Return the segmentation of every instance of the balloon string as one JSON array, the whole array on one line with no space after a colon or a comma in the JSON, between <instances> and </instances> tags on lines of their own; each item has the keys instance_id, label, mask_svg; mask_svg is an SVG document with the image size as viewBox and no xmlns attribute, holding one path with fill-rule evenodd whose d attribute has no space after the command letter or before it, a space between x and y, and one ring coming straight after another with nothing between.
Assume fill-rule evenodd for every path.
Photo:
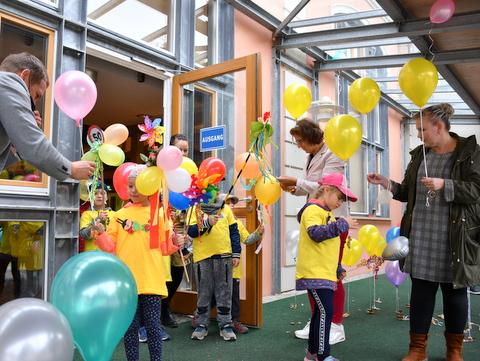
<instances>
[{"instance_id":1,"label":"balloon string","mask_svg":"<svg viewBox=\"0 0 480 361\"><path fill-rule=\"evenodd\" d=\"M431 33L433 28L433 24L432 22L432 26L430 30L429 29L428 38L430 39L431 43L428 50L431 55L431 60L430 60L433 64L433 62L435 55L432 50L434 43L434 41L432 37L431 38Z\"/></svg>"},{"instance_id":2,"label":"balloon string","mask_svg":"<svg viewBox=\"0 0 480 361\"><path fill-rule=\"evenodd\" d=\"M423 112L421 108L420 110L420 125L422 140L423 145L422 146L423 155L425 171L425 177L428 178L428 172L427 163L425 146L424 137L423 117ZM429 201L429 194L427 191L426 202L426 207L428 207L430 206Z\"/></svg>"}]
</instances>

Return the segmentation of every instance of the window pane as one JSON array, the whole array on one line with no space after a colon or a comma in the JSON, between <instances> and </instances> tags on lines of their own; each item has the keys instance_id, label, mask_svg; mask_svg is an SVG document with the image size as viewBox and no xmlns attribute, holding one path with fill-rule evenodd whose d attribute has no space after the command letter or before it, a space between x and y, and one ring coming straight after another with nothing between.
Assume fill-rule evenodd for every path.
<instances>
[{"instance_id":1,"label":"window pane","mask_svg":"<svg viewBox=\"0 0 480 361\"><path fill-rule=\"evenodd\" d=\"M47 64L47 35L36 31L2 19L0 33L1 33L0 42L0 62L10 54L14 54L23 52L27 52L37 57L45 64ZM0 179L9 180L20 180L35 182L40 182L42 175L37 169L22 159L0 173ZM43 96L41 99L36 102L35 107L43 117L45 106L45 100ZM44 119L43 127L45 125L46 118Z\"/></svg>"},{"instance_id":2,"label":"window pane","mask_svg":"<svg viewBox=\"0 0 480 361\"><path fill-rule=\"evenodd\" d=\"M45 222L19 221L0 221L0 305L17 298L25 297L42 298L43 286L43 268L44 256Z\"/></svg>"},{"instance_id":3,"label":"window pane","mask_svg":"<svg viewBox=\"0 0 480 361\"><path fill-rule=\"evenodd\" d=\"M196 0L195 23L195 64L202 66L208 66L208 0Z\"/></svg>"},{"instance_id":4,"label":"window pane","mask_svg":"<svg viewBox=\"0 0 480 361\"><path fill-rule=\"evenodd\" d=\"M365 175L367 174L367 154L365 145L362 144L355 153L349 160L350 188L351 186L352 193L356 195L358 199L357 202L350 202L350 212L361 213L368 213L368 207L367 188Z\"/></svg>"},{"instance_id":5,"label":"window pane","mask_svg":"<svg viewBox=\"0 0 480 361\"><path fill-rule=\"evenodd\" d=\"M172 9L171 0L157 0L153 1L149 0L140 1L134 0L119 1L119 2L104 0L88 0L88 20L98 25L134 40L142 42L158 49L163 49L171 52L172 48L171 39L172 35L171 13Z\"/></svg>"}]
</instances>

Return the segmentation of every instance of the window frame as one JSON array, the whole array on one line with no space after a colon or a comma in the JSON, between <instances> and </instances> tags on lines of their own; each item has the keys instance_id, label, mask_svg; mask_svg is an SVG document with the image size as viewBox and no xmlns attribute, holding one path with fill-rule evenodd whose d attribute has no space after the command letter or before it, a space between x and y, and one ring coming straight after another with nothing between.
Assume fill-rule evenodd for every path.
<instances>
[{"instance_id":1,"label":"window frame","mask_svg":"<svg viewBox=\"0 0 480 361\"><path fill-rule=\"evenodd\" d=\"M52 124L51 120L53 117L53 88L52 84L54 80L53 76L54 72L55 37L56 31L51 29L12 15L0 12L0 28L5 20L16 26L22 27L33 31L45 35L45 43L46 51L44 55L44 64L50 79L51 84L46 90L42 99L43 103L43 112L42 116L43 124L43 131L47 138L51 141ZM41 171L40 182L31 182L18 180L4 179L0 179L0 193L37 194L44 195L48 193L48 182L49 176ZM23 50L28 52L28 49Z\"/></svg>"}]
</instances>

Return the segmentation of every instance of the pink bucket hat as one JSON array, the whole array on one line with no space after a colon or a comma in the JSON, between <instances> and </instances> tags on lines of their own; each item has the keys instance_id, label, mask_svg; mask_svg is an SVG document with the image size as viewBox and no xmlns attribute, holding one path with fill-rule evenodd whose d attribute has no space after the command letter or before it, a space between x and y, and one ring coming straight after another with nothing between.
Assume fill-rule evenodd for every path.
<instances>
[{"instance_id":1,"label":"pink bucket hat","mask_svg":"<svg viewBox=\"0 0 480 361\"><path fill-rule=\"evenodd\" d=\"M334 173L324 176L320 182L317 182L321 185L328 185L337 187L343 194L347 196L350 201L355 202L357 201L357 197L350 192L348 180L346 178L343 174L335 173Z\"/></svg>"}]
</instances>

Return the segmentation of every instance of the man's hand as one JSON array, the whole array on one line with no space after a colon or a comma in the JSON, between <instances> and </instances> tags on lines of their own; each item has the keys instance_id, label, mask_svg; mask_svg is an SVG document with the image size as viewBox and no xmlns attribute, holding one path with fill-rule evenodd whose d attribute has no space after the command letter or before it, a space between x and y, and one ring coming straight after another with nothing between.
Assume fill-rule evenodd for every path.
<instances>
[{"instance_id":1,"label":"man's hand","mask_svg":"<svg viewBox=\"0 0 480 361\"><path fill-rule=\"evenodd\" d=\"M42 122L43 122L39 111L38 110L34 110L36 111L33 111L35 118L35 120L39 128L43 127L42 126Z\"/></svg>"},{"instance_id":2,"label":"man's hand","mask_svg":"<svg viewBox=\"0 0 480 361\"><path fill-rule=\"evenodd\" d=\"M81 180L90 178L93 174L95 170L95 164L94 162L86 161L75 161L77 162L72 162L70 163L71 167L71 173L69 176L73 179Z\"/></svg>"}]
</instances>

